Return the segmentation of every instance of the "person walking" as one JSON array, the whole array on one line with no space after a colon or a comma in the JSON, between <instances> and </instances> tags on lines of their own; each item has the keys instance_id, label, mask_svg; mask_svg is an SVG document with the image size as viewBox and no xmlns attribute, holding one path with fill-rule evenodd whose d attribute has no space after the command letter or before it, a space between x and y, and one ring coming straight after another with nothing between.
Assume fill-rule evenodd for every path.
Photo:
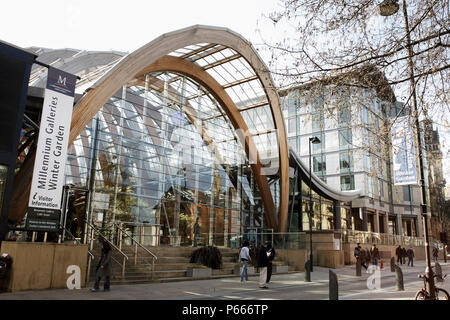
<instances>
[{"instance_id":1,"label":"person walking","mask_svg":"<svg viewBox=\"0 0 450 320\"><path fill-rule=\"evenodd\" d=\"M378 249L375 244L372 247L371 252L370 250L373 265L378 266L378 262L380 258L380 254Z\"/></svg>"},{"instance_id":2,"label":"person walking","mask_svg":"<svg viewBox=\"0 0 450 320\"><path fill-rule=\"evenodd\" d=\"M242 262L242 268L241 275L240 279L241 283L244 282L244 277L246 282L247 280L248 282L248 274L247 270L248 266L248 262L252 260L251 259L249 252L249 244L248 240L245 240L243 243L243 247L241 248L239 257L241 262Z\"/></svg>"},{"instance_id":3,"label":"person walking","mask_svg":"<svg viewBox=\"0 0 450 320\"><path fill-rule=\"evenodd\" d=\"M357 261L360 255L361 248L360 243L357 243L357 245L354 249L354 256Z\"/></svg>"},{"instance_id":4,"label":"person walking","mask_svg":"<svg viewBox=\"0 0 450 320\"><path fill-rule=\"evenodd\" d=\"M260 247L258 253L258 258L259 278L259 288L267 289L268 288L267 283L267 269L269 262L267 255L267 243L266 243Z\"/></svg>"},{"instance_id":5,"label":"person walking","mask_svg":"<svg viewBox=\"0 0 450 320\"><path fill-rule=\"evenodd\" d=\"M414 252L412 248L410 247L407 251L406 253L408 257L408 266L414 267L413 266Z\"/></svg>"},{"instance_id":6,"label":"person walking","mask_svg":"<svg viewBox=\"0 0 450 320\"><path fill-rule=\"evenodd\" d=\"M397 264L402 264L402 249L400 244L396 249L395 253L397 257Z\"/></svg>"},{"instance_id":7,"label":"person walking","mask_svg":"<svg viewBox=\"0 0 450 320\"><path fill-rule=\"evenodd\" d=\"M368 268L368 263L369 261L367 255L366 250L362 249L361 248L359 256L361 265L362 266L367 270ZM366 263L367 261L367 265Z\"/></svg>"},{"instance_id":8,"label":"person walking","mask_svg":"<svg viewBox=\"0 0 450 320\"><path fill-rule=\"evenodd\" d=\"M438 262L438 257L439 251L437 247L434 247L433 250L433 258L435 262Z\"/></svg>"},{"instance_id":9,"label":"person walking","mask_svg":"<svg viewBox=\"0 0 450 320\"><path fill-rule=\"evenodd\" d=\"M111 256L111 248L109 243L105 241L102 245L102 251L100 260L97 266L96 281L93 289L90 290L94 292L99 291L99 287L102 276L105 278L104 283L104 291L110 291L110 278L112 269Z\"/></svg>"},{"instance_id":10,"label":"person walking","mask_svg":"<svg viewBox=\"0 0 450 320\"><path fill-rule=\"evenodd\" d=\"M200 230L201 230L198 220L199 222L199 216L198 218L197 216L196 221L193 227L193 247L197 247L197 241L199 233L200 235Z\"/></svg>"},{"instance_id":11,"label":"person walking","mask_svg":"<svg viewBox=\"0 0 450 320\"><path fill-rule=\"evenodd\" d=\"M267 278L266 283L269 283L271 278L273 265L272 261L274 260L276 254L275 250L270 243L267 246L267 254L269 262L267 269Z\"/></svg>"},{"instance_id":12,"label":"person walking","mask_svg":"<svg viewBox=\"0 0 450 320\"><path fill-rule=\"evenodd\" d=\"M406 250L403 246L401 250L402 260L402 264L406 264L407 251Z\"/></svg>"}]
</instances>

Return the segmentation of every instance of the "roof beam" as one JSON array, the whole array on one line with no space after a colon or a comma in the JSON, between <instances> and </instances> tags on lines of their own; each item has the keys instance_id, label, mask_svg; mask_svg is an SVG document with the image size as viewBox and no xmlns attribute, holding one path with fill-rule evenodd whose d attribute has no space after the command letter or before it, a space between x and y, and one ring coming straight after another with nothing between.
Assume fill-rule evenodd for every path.
<instances>
[{"instance_id":1,"label":"roof beam","mask_svg":"<svg viewBox=\"0 0 450 320\"><path fill-rule=\"evenodd\" d=\"M234 82L223 85L224 90L225 89L238 85L248 82L258 79L258 76L254 75L255 76L250 77L235 81Z\"/></svg>"}]
</instances>

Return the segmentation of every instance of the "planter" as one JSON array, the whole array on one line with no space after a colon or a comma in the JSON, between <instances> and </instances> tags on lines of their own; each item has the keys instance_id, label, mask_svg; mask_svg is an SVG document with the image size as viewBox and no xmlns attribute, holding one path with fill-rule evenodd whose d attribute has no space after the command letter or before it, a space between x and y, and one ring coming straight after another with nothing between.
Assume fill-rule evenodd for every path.
<instances>
[{"instance_id":1,"label":"planter","mask_svg":"<svg viewBox=\"0 0 450 320\"><path fill-rule=\"evenodd\" d=\"M274 265L272 270L274 270L271 272L276 273L288 273L288 267L287 265L279 266Z\"/></svg>"},{"instance_id":2,"label":"planter","mask_svg":"<svg viewBox=\"0 0 450 320\"><path fill-rule=\"evenodd\" d=\"M198 278L202 278L211 277L212 273L212 269L210 268L188 268L187 271L187 277Z\"/></svg>"}]
</instances>

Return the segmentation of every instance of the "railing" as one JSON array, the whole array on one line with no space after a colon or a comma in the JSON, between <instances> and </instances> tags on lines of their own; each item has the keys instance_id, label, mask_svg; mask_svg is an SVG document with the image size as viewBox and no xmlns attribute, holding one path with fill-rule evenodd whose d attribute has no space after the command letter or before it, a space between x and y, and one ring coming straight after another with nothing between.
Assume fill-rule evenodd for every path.
<instances>
[{"instance_id":1,"label":"railing","mask_svg":"<svg viewBox=\"0 0 450 320\"><path fill-rule=\"evenodd\" d=\"M95 256L93 254L90 250L87 250L89 256L90 256L88 260L87 269L86 275L85 284L86 285L90 276L90 271L91 261L93 261L95 260ZM78 244L82 244L82 242L73 235L67 228L60 224L60 228L65 230L64 239L63 237L62 242L64 242L67 234Z\"/></svg>"},{"instance_id":2,"label":"railing","mask_svg":"<svg viewBox=\"0 0 450 320\"><path fill-rule=\"evenodd\" d=\"M414 237L381 233L368 232L364 231L348 230L341 230L342 238L343 243L357 243L366 244L389 245L393 245L416 246L424 246L425 242L424 238L420 237Z\"/></svg>"},{"instance_id":3,"label":"railing","mask_svg":"<svg viewBox=\"0 0 450 320\"><path fill-rule=\"evenodd\" d=\"M122 269L122 279L124 279L125 275L126 262L129 259L127 255L120 249L110 241L109 241L105 235L93 225L87 221L85 219L85 223L91 228L91 235L90 248L92 251L94 242L93 240L94 238L94 232L97 232L103 239L105 241L109 243L111 247L115 249L122 255L123 259L123 263L118 262L117 260L112 257L112 260L121 265ZM90 269L90 262L89 260L88 266Z\"/></svg>"},{"instance_id":4,"label":"railing","mask_svg":"<svg viewBox=\"0 0 450 320\"><path fill-rule=\"evenodd\" d=\"M151 263L152 276L153 278L153 273L155 270L155 260L158 260L157 256L144 246L126 231L122 228L123 223L118 223L114 222L113 224L117 229L117 237L116 239L120 250L121 248L122 250L122 243L123 233L131 239L132 243L134 242L134 263L136 266L137 262L137 253L138 247L142 249L152 256L152 265Z\"/></svg>"}]
</instances>

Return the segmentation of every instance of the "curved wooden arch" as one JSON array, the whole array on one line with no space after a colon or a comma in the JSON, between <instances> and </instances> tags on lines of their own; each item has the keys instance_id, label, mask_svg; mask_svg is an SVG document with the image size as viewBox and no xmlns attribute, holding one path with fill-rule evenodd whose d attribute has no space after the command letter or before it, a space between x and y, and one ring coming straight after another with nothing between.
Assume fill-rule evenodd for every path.
<instances>
[{"instance_id":1,"label":"curved wooden arch","mask_svg":"<svg viewBox=\"0 0 450 320\"><path fill-rule=\"evenodd\" d=\"M99 110L118 89L132 80L144 70L161 58L181 48L201 43L219 44L232 49L240 54L249 64L262 84L271 109L274 123L277 130L279 150L280 200L280 223L274 225L274 229L284 232L286 228L289 190L289 168L287 140L283 117L276 89L270 74L265 65L249 42L236 33L224 28L197 25L162 35L134 52L126 56L96 82L94 86L84 95L75 108L73 114L69 139L69 146L73 142L87 124ZM273 202L272 196L269 189L268 199ZM261 177L259 173L254 176ZM30 178L28 184L32 183Z\"/></svg>"},{"instance_id":2,"label":"curved wooden arch","mask_svg":"<svg viewBox=\"0 0 450 320\"><path fill-rule=\"evenodd\" d=\"M234 102L219 83L208 73L194 63L186 60L170 56L165 56L143 70L135 77L143 77L146 73L167 71L182 74L194 80L199 83L209 91L223 108L235 129L241 129L244 133L248 132L248 127ZM251 165L255 178L257 184L261 195L269 226L278 230L278 221L275 207L268 182L266 177L260 175L262 165L258 154L256 157L256 163ZM240 137L245 149L247 156L249 156L251 150L256 150L253 140L247 133L245 136ZM189 114L191 121L195 122L195 114ZM193 110L187 113L196 112ZM197 126L200 124L193 124Z\"/></svg>"}]
</instances>

